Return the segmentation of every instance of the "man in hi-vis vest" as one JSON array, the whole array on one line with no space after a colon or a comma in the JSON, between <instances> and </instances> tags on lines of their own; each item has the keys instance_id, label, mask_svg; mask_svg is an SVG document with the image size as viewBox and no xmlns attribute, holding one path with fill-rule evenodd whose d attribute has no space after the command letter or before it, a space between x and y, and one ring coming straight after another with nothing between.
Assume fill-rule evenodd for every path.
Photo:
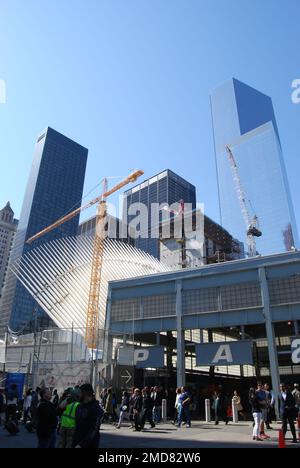
<instances>
[{"instance_id":1,"label":"man in hi-vis vest","mask_svg":"<svg viewBox=\"0 0 300 468\"><path fill-rule=\"evenodd\" d=\"M65 401L62 402L59 406L61 410L64 409L61 417L60 428L60 434L58 444L58 448L72 448L72 441L75 430L76 424L76 412L79 405L80 391L72 390L70 394Z\"/></svg>"}]
</instances>

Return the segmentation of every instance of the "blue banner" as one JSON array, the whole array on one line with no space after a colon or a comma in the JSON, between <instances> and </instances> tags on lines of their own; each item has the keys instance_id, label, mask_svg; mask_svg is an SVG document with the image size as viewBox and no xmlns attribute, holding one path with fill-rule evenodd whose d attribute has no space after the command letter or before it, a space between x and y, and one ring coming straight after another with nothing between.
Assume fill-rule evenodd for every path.
<instances>
[{"instance_id":1,"label":"blue banner","mask_svg":"<svg viewBox=\"0 0 300 468\"><path fill-rule=\"evenodd\" d=\"M253 364L252 341L233 341L235 342L212 343L198 344L195 346L196 350L196 366L220 366L224 365L227 366L234 365Z\"/></svg>"},{"instance_id":2,"label":"blue banner","mask_svg":"<svg viewBox=\"0 0 300 468\"><path fill-rule=\"evenodd\" d=\"M126 346L119 349L119 353L118 362L121 365L129 365L134 366L138 368L160 368L164 367L164 347L162 346L149 347L139 348L134 349L134 348L130 346Z\"/></svg>"},{"instance_id":3,"label":"blue banner","mask_svg":"<svg viewBox=\"0 0 300 468\"><path fill-rule=\"evenodd\" d=\"M16 384L17 386L18 394L18 398L20 401L23 397L23 391L25 380L26 374L22 373L7 373L6 376L5 390L8 391L10 390L12 384Z\"/></svg>"}]
</instances>

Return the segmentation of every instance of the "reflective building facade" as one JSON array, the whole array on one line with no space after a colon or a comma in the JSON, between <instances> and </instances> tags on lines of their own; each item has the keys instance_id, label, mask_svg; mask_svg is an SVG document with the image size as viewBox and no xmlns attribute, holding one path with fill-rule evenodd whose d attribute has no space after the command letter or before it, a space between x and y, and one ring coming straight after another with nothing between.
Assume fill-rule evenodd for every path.
<instances>
[{"instance_id":1,"label":"reflective building facade","mask_svg":"<svg viewBox=\"0 0 300 468\"><path fill-rule=\"evenodd\" d=\"M140 236L135 241L135 247L149 253L159 260L159 239L151 236L151 226L158 224L154 218L151 208L152 204L158 204L161 206L164 204L172 205L178 203L182 200L186 204L191 204L192 209L196 208L196 187L170 170L165 170L124 193L124 198L123 219L130 223L134 216L128 213L132 204L144 204L147 208L147 213L141 211L141 217ZM163 220L163 211L159 212L159 221ZM147 224L147 228L143 227ZM133 231L130 228L130 233ZM143 218L147 216L146 220Z\"/></svg>"},{"instance_id":2,"label":"reflective building facade","mask_svg":"<svg viewBox=\"0 0 300 468\"><path fill-rule=\"evenodd\" d=\"M12 263L33 249L50 241L64 237L76 235L78 229L79 215L36 241L30 245L26 244L26 240L70 211L81 205L88 150L65 136L48 127L37 139L33 162L26 190L14 246L11 257ZM11 273L7 282L0 307L0 315L2 327L8 324L13 331L26 330L31 330L38 319L41 326L49 326L49 320L42 308L38 308L34 299ZM40 282L47 280L40 275Z\"/></svg>"},{"instance_id":3,"label":"reflective building facade","mask_svg":"<svg viewBox=\"0 0 300 468\"><path fill-rule=\"evenodd\" d=\"M211 100L219 196L221 224L235 237L244 241L246 247L246 228L243 218L230 164L226 150L226 145L230 146L235 159L243 188L246 194L246 205L251 216L257 215L262 236L256 240L258 254L265 255L283 252L299 246L296 224L285 167L279 134L271 98L233 78L214 90L211 96Z\"/></svg>"}]
</instances>

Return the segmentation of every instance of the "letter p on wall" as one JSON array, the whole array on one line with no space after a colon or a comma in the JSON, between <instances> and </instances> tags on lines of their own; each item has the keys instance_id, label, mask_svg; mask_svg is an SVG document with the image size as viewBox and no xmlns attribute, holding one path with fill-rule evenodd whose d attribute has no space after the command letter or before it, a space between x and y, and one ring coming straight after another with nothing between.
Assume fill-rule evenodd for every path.
<instances>
[{"instance_id":1,"label":"letter p on wall","mask_svg":"<svg viewBox=\"0 0 300 468\"><path fill-rule=\"evenodd\" d=\"M134 351L134 360L135 364L139 362L147 361L149 357L149 350L145 349L142 349L138 350L138 349Z\"/></svg>"},{"instance_id":2,"label":"letter p on wall","mask_svg":"<svg viewBox=\"0 0 300 468\"><path fill-rule=\"evenodd\" d=\"M6 82L4 80L0 79L0 104L5 104L6 102Z\"/></svg>"}]
</instances>

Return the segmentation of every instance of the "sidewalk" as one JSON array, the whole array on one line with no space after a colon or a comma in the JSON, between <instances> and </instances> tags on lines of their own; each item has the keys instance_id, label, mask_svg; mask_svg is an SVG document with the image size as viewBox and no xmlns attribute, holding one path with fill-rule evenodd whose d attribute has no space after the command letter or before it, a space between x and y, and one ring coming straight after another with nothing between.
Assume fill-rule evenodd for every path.
<instances>
[{"instance_id":1,"label":"sidewalk","mask_svg":"<svg viewBox=\"0 0 300 468\"><path fill-rule=\"evenodd\" d=\"M279 424L273 423L274 430L267 432L271 437L270 439L262 442L257 442L252 440L252 424L249 422L241 422L237 424L230 423L227 427L222 423L216 427L213 423L208 423L197 421L193 423L191 428L184 427L178 428L169 423L157 425L155 429L146 429L141 432L134 432L128 425L118 430L112 425L108 424L103 424L101 428L100 448L177 448L242 448L246 447L261 448L278 448L278 436ZM1 426L0 431L0 448L35 448L37 444L36 434L29 434L21 424L20 433L16 436L10 436ZM288 448L300 448L300 444L291 444L291 436L288 431L286 444Z\"/></svg>"},{"instance_id":2,"label":"sidewalk","mask_svg":"<svg viewBox=\"0 0 300 468\"><path fill-rule=\"evenodd\" d=\"M273 425L274 429L267 432L270 438L265 441L259 442L252 440L252 423L248 422L240 422L237 424L229 423L226 427L223 422L216 426L212 423L208 423L197 421L193 423L191 428L182 427L178 428L169 423L157 425L155 429L147 429L142 432L133 432L128 426L117 430L112 426L104 425L101 431L101 447L106 448L118 447L123 448L130 447L147 448L239 448L245 447L270 448L278 448L278 432L281 426L275 423ZM286 443L287 448L300 448L300 444L291 444L291 434L288 431Z\"/></svg>"}]
</instances>

